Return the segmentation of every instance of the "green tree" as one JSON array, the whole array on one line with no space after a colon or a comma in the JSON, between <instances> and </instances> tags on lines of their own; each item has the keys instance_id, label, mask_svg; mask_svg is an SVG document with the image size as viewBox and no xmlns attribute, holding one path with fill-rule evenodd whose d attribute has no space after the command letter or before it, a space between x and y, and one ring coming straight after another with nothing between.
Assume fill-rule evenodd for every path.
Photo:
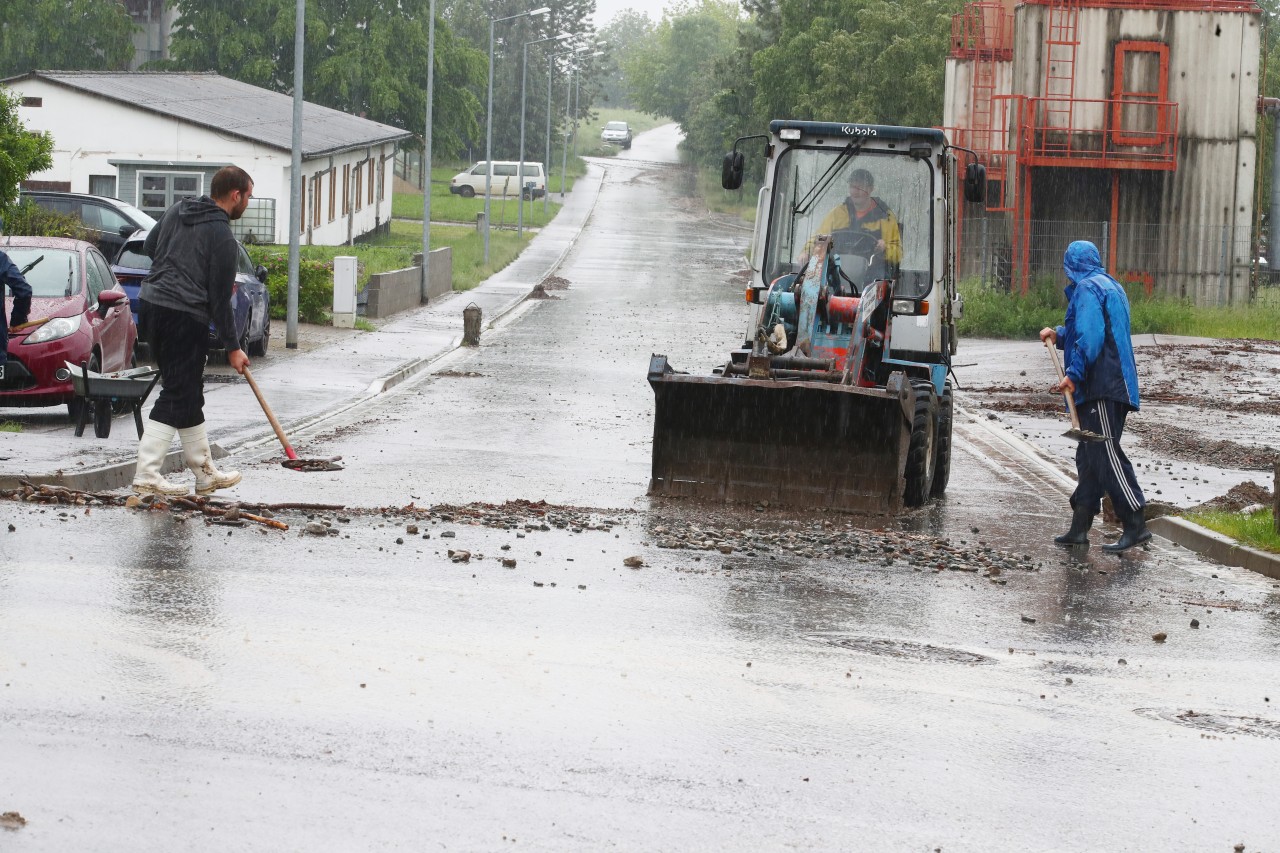
<instances>
[{"instance_id":1,"label":"green tree","mask_svg":"<svg viewBox=\"0 0 1280 853\"><path fill-rule=\"evenodd\" d=\"M306 9L304 98L312 102L413 131L421 129L425 114L428 43L429 0L310 0ZM180 0L176 4L181 14L171 47L171 60L159 66L176 70L209 71L279 92L292 91L296 3L290 0ZM480 105L474 94L485 73L485 56L455 34L437 14L435 49L435 93L433 109L433 148L438 151L457 151L475 132Z\"/></svg>"},{"instance_id":2,"label":"green tree","mask_svg":"<svg viewBox=\"0 0 1280 853\"><path fill-rule=\"evenodd\" d=\"M115 0L11 0L0 4L0 78L37 70L124 70L134 55L132 36L135 27L123 5Z\"/></svg>"},{"instance_id":3,"label":"green tree","mask_svg":"<svg viewBox=\"0 0 1280 853\"><path fill-rule=\"evenodd\" d=\"M0 89L0 215L7 214L17 200L20 183L30 175L50 168L52 163L53 138L47 133L35 133L26 129L18 117L18 96Z\"/></svg>"},{"instance_id":4,"label":"green tree","mask_svg":"<svg viewBox=\"0 0 1280 853\"><path fill-rule=\"evenodd\" d=\"M649 114L673 118L689 135L691 117L708 95L708 80L718 61L728 56L734 50L739 15L736 5L725 0L690 0L683 5L669 8L648 41L624 61L623 68L637 107Z\"/></svg>"},{"instance_id":5,"label":"green tree","mask_svg":"<svg viewBox=\"0 0 1280 853\"><path fill-rule=\"evenodd\" d=\"M595 6L594 0L547 0L540 4L511 0L450 0L443 13L454 30L482 52L485 64L475 94L481 106L477 135L470 140L469 151L474 160L483 158L487 113L490 22L493 21L493 151L495 159L516 159L519 147L522 100L526 127L525 159L541 159L533 155L542 152L547 115L547 88L548 56L581 47L584 55L592 52L587 46L595 43L594 28L590 22ZM584 76L582 86L574 86L578 96L578 115L588 115L597 92L593 76ZM564 118L564 91L561 87L552 97L552 124L558 131ZM527 17L520 13L545 5L549 13ZM558 86L566 79L561 70L554 72ZM587 66L592 69L598 66L590 61ZM565 34L568 38L554 39Z\"/></svg>"},{"instance_id":6,"label":"green tree","mask_svg":"<svg viewBox=\"0 0 1280 853\"><path fill-rule=\"evenodd\" d=\"M606 47L607 56L602 64L600 84L600 96L602 101L615 107L634 108L635 104L629 89L623 69L639 49L643 47L654 32L655 26L649 16L631 9L626 9L616 15L600 32L600 40Z\"/></svg>"}]
</instances>

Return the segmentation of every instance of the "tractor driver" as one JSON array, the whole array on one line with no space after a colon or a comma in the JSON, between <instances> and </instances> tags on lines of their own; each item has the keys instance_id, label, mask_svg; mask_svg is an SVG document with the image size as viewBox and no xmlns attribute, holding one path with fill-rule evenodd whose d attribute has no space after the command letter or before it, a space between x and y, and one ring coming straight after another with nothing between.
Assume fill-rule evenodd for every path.
<instances>
[{"instance_id":1,"label":"tractor driver","mask_svg":"<svg viewBox=\"0 0 1280 853\"><path fill-rule=\"evenodd\" d=\"M895 273L902 259L901 232L897 217L882 200L872 195L874 179L870 171L856 168L849 176L848 195L841 204L831 210L819 223L816 233L833 235L834 250L837 254L861 256L867 260L867 268L854 278L861 284L889 277L890 270ZM801 267L807 264L812 244L812 239L800 259Z\"/></svg>"}]
</instances>

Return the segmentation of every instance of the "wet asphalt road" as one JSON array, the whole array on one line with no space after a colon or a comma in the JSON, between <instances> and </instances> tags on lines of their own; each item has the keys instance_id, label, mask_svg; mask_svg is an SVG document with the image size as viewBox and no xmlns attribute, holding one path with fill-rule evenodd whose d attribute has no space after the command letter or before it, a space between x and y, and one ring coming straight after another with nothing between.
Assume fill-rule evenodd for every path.
<instances>
[{"instance_id":1,"label":"wet asphalt road","mask_svg":"<svg viewBox=\"0 0 1280 853\"><path fill-rule=\"evenodd\" d=\"M943 502L893 522L646 500L652 398L643 376L651 352L667 353L677 368L709 371L740 338L747 318L736 278L747 237L686 209L670 168L671 134L654 133L612 161L588 231L558 273L568 286L510 316L482 340L370 406L294 439L305 455L343 454L346 471L300 476L265 458L242 458L244 501L342 503L348 510L279 513L292 527L285 533L112 508L1 507L0 578L0 812L19 811L27 825L0 835L3 850L1101 850L1276 850L1280 843L1273 770L1280 755L1280 589L1271 581L1160 545L1124 560L1045 545L1062 523L1065 481L981 418L960 418L951 486ZM544 500L585 510L416 511L429 505ZM306 522L331 524L337 535L307 535ZM941 539L965 556L939 557Z\"/></svg>"}]
</instances>

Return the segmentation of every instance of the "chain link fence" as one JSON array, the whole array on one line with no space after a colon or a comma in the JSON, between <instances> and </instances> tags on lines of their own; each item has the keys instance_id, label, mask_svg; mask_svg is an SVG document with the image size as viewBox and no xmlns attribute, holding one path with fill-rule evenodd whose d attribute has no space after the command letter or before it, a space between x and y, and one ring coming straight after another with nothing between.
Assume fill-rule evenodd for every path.
<instances>
[{"instance_id":1,"label":"chain link fence","mask_svg":"<svg viewBox=\"0 0 1280 853\"><path fill-rule=\"evenodd\" d=\"M1066 284L1061 262L1066 248L1074 240L1089 240L1097 245L1107 270L1123 283L1141 286L1148 295L1162 295L1184 298L1203 306L1247 304L1261 298L1269 301L1280 297L1280 269L1272 270L1254 247L1265 244L1250 227L1120 223L1114 227L1107 221L1031 220L1025 224L1024 252L1018 250L1018 237L1011 217L979 212L962 218L956 266L961 278L979 278L985 286L1001 290L1020 289L1047 278L1062 286Z\"/></svg>"}]
</instances>

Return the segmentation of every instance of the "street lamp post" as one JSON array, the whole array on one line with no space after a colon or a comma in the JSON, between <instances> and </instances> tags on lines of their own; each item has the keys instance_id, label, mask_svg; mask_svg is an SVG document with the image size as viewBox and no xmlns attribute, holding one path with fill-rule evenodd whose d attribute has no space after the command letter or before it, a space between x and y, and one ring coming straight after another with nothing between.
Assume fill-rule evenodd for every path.
<instances>
[{"instance_id":1,"label":"street lamp post","mask_svg":"<svg viewBox=\"0 0 1280 853\"><path fill-rule=\"evenodd\" d=\"M428 302L430 283L430 255L429 234L431 214L431 181L433 106L435 18L435 0L430 0L429 7L430 22L429 27L428 62L423 163L424 212L423 221L423 246L420 289L420 303L424 304Z\"/></svg>"},{"instance_id":2,"label":"street lamp post","mask_svg":"<svg viewBox=\"0 0 1280 853\"><path fill-rule=\"evenodd\" d=\"M292 100L292 114L289 228L288 275L286 302L286 349L296 349L299 306L300 256L300 233L302 226L302 210L301 205L306 189L306 180L302 173L301 156L303 113L303 82L305 39L305 0L297 0L295 12L294 72Z\"/></svg>"},{"instance_id":3,"label":"street lamp post","mask_svg":"<svg viewBox=\"0 0 1280 853\"><path fill-rule=\"evenodd\" d=\"M567 156L569 144L569 133L570 101L574 94L574 78L581 73L580 64L576 63L570 67L570 76L567 81L566 92L566 135L562 151L561 198L563 202L565 191L565 183L567 167ZM576 157L576 146L577 116L573 115L573 141L575 156ZM591 58L602 55L604 51L597 51L582 58ZM574 101L576 113L576 99Z\"/></svg>"},{"instance_id":4,"label":"street lamp post","mask_svg":"<svg viewBox=\"0 0 1280 853\"><path fill-rule=\"evenodd\" d=\"M519 186L518 217L517 228L518 240L523 238L523 212L524 190L525 185L523 171L525 151L525 120L527 65L527 49L529 45L552 41L559 41L571 37L572 33L565 33L561 35L525 42L523 48L522 63L520 137L517 171ZM544 176L544 196L545 194L545 174ZM544 162L544 169L548 166Z\"/></svg>"},{"instance_id":5,"label":"street lamp post","mask_svg":"<svg viewBox=\"0 0 1280 853\"><path fill-rule=\"evenodd\" d=\"M571 55L590 49L593 45L583 45L575 49L548 56L547 98L547 115L545 145L545 162L549 168L550 156L551 113L552 81L554 60L562 56ZM547 213L549 201L549 183L548 191L544 193L544 214ZM562 168L562 188L561 193L563 198L564 173Z\"/></svg>"},{"instance_id":6,"label":"street lamp post","mask_svg":"<svg viewBox=\"0 0 1280 853\"><path fill-rule=\"evenodd\" d=\"M524 17L544 14L550 11L549 6L536 9L501 18L490 18L488 54L487 116L486 125L486 152L485 209L483 262L487 265L489 261L490 249L490 228L491 208L490 195L493 171L492 150L492 127L494 44L494 24Z\"/></svg>"}]
</instances>

